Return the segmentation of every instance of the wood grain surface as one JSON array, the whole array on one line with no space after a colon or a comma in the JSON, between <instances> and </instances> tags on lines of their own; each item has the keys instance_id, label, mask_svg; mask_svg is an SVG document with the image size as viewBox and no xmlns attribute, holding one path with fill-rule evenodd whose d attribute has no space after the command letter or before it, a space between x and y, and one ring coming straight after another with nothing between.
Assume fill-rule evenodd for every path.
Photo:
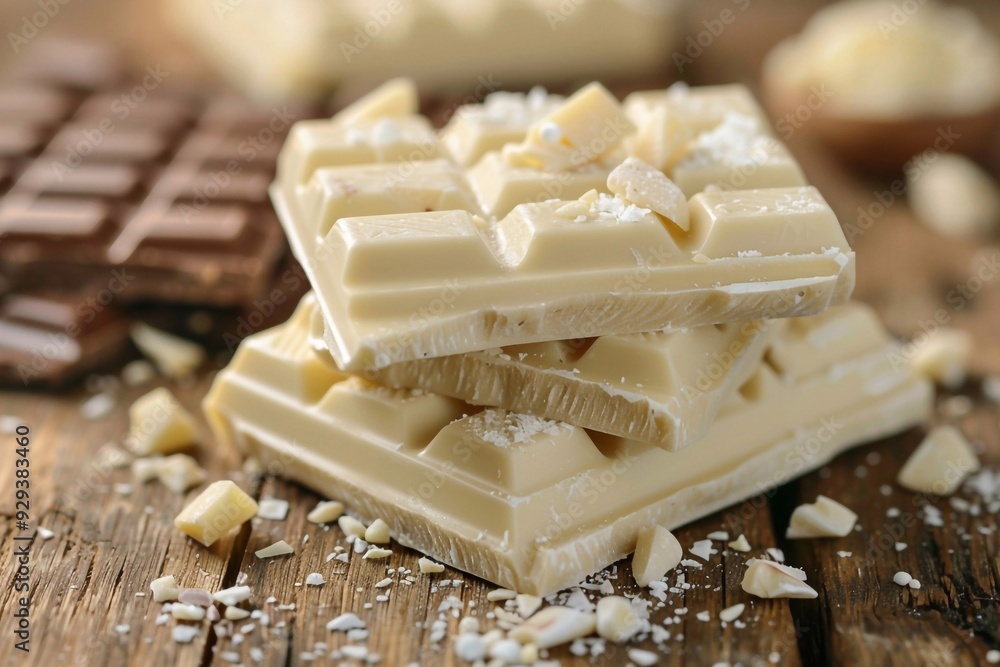
<instances>
[{"instance_id":1,"label":"wood grain surface","mask_svg":"<svg viewBox=\"0 0 1000 667\"><path fill-rule=\"evenodd\" d=\"M78 406L90 394L84 383L59 394L0 390L0 415L14 415L31 428L32 518L56 535L32 542L32 651L29 657L12 650L15 621L13 513L14 438L0 433L0 624L0 665L180 665L270 665L337 664L328 657L307 661L319 641L333 651L346 642L343 634L325 630L326 621L349 610L366 619L372 635L364 642L384 665L458 665L450 639L431 641L431 625L448 595L461 599L465 616L472 603L486 629L496 622L485 615L497 605L485 599L494 586L450 569L434 576L417 573L417 553L395 546L389 561L326 561L337 546L349 548L337 526L319 528L304 517L319 499L308 490L274 476L245 473L239 454L214 443L197 408L218 366L215 362L189 383L167 385L199 419L200 445L194 453L212 479L231 478L255 496L288 499L291 511L284 521L253 519L239 534L206 550L172 529L172 518L201 487L179 497L158 484L136 485L127 469L107 466L99 454L106 442L119 442L127 426L126 407L147 388L117 388L117 408L104 420L85 421ZM675 533L685 547L716 529L745 534L755 551L748 555L726 550L702 570L687 569L688 588L651 613L654 624L686 607L660 657L660 665L983 665L987 650L1000 648L1000 539L988 510L974 517L943 499L915 496L894 484L895 474L924 432L916 430L845 454L820 471L683 528ZM1000 373L1000 279L984 280L958 311L945 297L957 285L967 285L980 267L1000 253L1000 242L973 244L942 238L918 224L900 199L853 239L858 255L858 297L875 305L893 332L903 336L917 335L942 308L949 324L966 328L975 334L974 379L961 391L972 396L968 414L963 401L942 396L936 420L957 422L982 450L984 465L1000 468L1000 408L978 394L978 374ZM775 41L797 30L819 2L758 2L748 3L746 11L697 60L683 78L700 83L739 81L754 84L759 61ZM173 573L183 586L213 590L233 585L242 574L253 589L252 606L269 616L269 625L248 618L241 642L213 634L205 622L192 644L179 645L170 638L171 622L158 627L159 606L148 596L150 580ZM182 72L204 69L154 22L155 3L75 0L52 21L51 31L104 36L126 46L140 63L165 59ZM855 222L893 181L853 172L800 132L788 142L814 184L825 194L846 226ZM789 563L804 567L819 598L805 601L761 600L745 595L739 586L747 557L767 547L783 548ZM787 541L783 536L792 507L819 494L833 497L859 512L859 530L842 539ZM575 657L564 646L548 656L568 665L627 665L626 647L610 645L596 658ZM694 34L732 1L695 2L683 33ZM0 6L0 27L15 26L36 3L18 0ZM280 538L295 546L296 555L262 562L252 552ZM626 562L618 563L614 590L630 595L638 592ZM717 612L739 602L748 604L739 624L721 624ZM903 569L923 583L919 591L895 585L891 576ZM927 504L941 509L943 526L929 526L922 518ZM1000 29L996 2L972 6ZM328 582L319 588L301 585L309 572L322 572ZM455 636L458 619L446 613L449 637ZM390 587L374 588L394 568ZM651 638L634 645L658 651ZM413 570L410 584L399 572ZM709 611L709 622L695 617Z\"/></svg>"}]
</instances>

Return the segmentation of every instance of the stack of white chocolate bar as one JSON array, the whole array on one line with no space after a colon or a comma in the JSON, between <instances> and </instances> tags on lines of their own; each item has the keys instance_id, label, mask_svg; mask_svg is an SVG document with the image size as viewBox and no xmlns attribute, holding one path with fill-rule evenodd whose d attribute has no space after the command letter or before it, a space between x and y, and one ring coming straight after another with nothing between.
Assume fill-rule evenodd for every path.
<instances>
[{"instance_id":1,"label":"stack of white chocolate bar","mask_svg":"<svg viewBox=\"0 0 1000 667\"><path fill-rule=\"evenodd\" d=\"M854 280L854 256L833 213L780 142L769 134L763 113L743 87L676 88L630 95L622 104L596 83L565 99L536 90L526 95L499 93L460 110L440 133L418 114L413 84L394 80L329 120L299 123L282 152L272 196L293 248L315 288L288 323L247 338L204 401L217 437L278 468L285 475L345 504L364 519L384 518L398 541L446 563L522 593L547 594L573 584L634 551L639 534L653 526L676 527L816 468L844 449L915 425L928 412L932 389L894 356L895 345L868 308L848 303Z\"/></svg>"}]
</instances>

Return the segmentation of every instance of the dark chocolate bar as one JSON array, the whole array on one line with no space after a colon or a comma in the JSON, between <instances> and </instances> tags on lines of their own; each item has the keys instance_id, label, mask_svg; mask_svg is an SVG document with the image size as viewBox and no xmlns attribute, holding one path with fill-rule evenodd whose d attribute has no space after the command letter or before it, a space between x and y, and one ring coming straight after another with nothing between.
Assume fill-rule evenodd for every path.
<instances>
[{"instance_id":1,"label":"dark chocolate bar","mask_svg":"<svg viewBox=\"0 0 1000 667\"><path fill-rule=\"evenodd\" d=\"M15 386L59 386L85 373L107 367L120 361L132 348L129 338L130 322L119 310L105 303L100 294L30 292L11 294L0 300L0 384Z\"/></svg>"},{"instance_id":2,"label":"dark chocolate bar","mask_svg":"<svg viewBox=\"0 0 1000 667\"><path fill-rule=\"evenodd\" d=\"M263 295L287 250L266 194L273 175L275 156L291 123L307 114L291 108L258 109L238 99L202 96L173 83L170 72L153 65L132 76L121 75L100 47L41 43L37 52L0 81L0 193L6 193L0 206L0 275L16 286L76 286L86 283L101 287L116 282L116 302L146 301L244 307Z\"/></svg>"}]
</instances>

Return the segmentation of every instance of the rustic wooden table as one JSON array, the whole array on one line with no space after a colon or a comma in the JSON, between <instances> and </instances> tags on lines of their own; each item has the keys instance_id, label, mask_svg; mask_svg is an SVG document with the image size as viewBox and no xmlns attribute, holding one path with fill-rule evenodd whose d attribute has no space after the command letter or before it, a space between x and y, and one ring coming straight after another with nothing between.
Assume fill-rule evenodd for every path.
<instances>
[{"instance_id":1,"label":"rustic wooden table","mask_svg":"<svg viewBox=\"0 0 1000 667\"><path fill-rule=\"evenodd\" d=\"M255 520L236 536L206 550L172 529L172 518L197 490L181 498L157 484L133 485L128 470L104 466L95 454L104 443L119 441L126 428L126 408L144 389L122 389L115 412L100 421L85 421L78 408L88 391L81 385L59 395L16 391L0 391L0 414L15 415L31 428L32 517L55 536L31 542L31 656L12 652L15 560L12 451L0 457L0 582L0 655L8 665L222 665L232 650L246 666L259 648L265 665L304 664L300 654L321 641L335 648L345 642L342 634L326 631L325 622L344 611L357 611L367 620L372 633L367 643L385 665L458 665L449 640L431 642L429 626L445 596L454 595L484 612L494 606L484 597L494 586L452 570L437 576L418 576L413 586L393 585L389 603L374 602L385 567L416 569L417 553L397 548L390 562L325 563L325 556L345 539L336 527L326 530L306 522L305 514L318 500L309 490L273 477L247 478L238 453L216 446L202 421L198 458L213 479L232 478L255 495L287 499L292 507L286 521ZM988 650L1000 648L1000 549L995 516L971 514L945 500L914 496L892 483L896 473L923 433L918 430L848 452L822 470L676 531L685 546L717 529L745 534L754 548L781 547L791 563L804 567L820 597L808 601L762 600L744 595L739 585L747 555L727 551L702 570L690 570L682 604L690 611L672 631L663 665L982 665ZM903 201L897 201L854 241L858 254L858 297L875 305L896 334L913 335L941 308L951 324L973 330L977 339L974 365L977 373L1000 373L1000 283L994 274L971 293L960 311L945 301L948 289L968 283L980 267L1000 259L1000 244L967 244L938 236L915 223ZM213 590L231 585L242 572L272 624L247 632L242 646L203 630L191 645L174 644L166 626L155 626L160 607L145 596L150 581L164 573L174 573L183 585ZM753 84L759 59L777 39L798 29L816 2L761 3L752 3L684 75L695 82L743 81ZM813 182L833 204L845 225L853 223L890 181L857 175L810 142L803 131L788 141ZM839 500L860 513L860 530L842 539L787 541L782 537L792 507L823 493ZM1000 468L1000 408L979 397L977 380L963 390L974 398L967 414L962 401L941 396L936 420L956 422L982 448L985 465ZM103 33L109 28L82 6L68 5L53 27ZM195 415L215 372L214 366L182 386L169 386ZM625 649L613 646L592 660L573 657L565 647L550 653L565 664L626 665ZM310 538L294 557L260 562L252 552L280 538L297 545ZM692 32L732 2L699 2L688 22ZM716 612L738 602L748 603L741 627L720 625ZM0 24L8 27L35 3L5 3ZM627 562L618 563L617 592L635 593ZM898 587L891 579L901 569L923 582L919 590ZM944 522L936 528L920 519L927 504L940 509ZM313 570L327 575L325 587L296 587ZM133 45L140 40L119 25L114 31ZM150 40L149 53L170 54L155 38ZM13 435L1 434L0 446L14 450ZM125 9L102 0L103 15ZM448 616L449 634L455 634L458 620ZM710 622L695 619L707 609ZM654 623L667 612L653 612Z\"/></svg>"}]
</instances>

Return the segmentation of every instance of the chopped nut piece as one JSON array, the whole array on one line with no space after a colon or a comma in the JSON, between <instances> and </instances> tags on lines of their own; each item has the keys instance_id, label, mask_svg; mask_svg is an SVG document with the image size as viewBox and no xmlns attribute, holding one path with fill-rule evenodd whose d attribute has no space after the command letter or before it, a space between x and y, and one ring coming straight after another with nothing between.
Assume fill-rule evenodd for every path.
<instances>
[{"instance_id":1,"label":"chopped nut piece","mask_svg":"<svg viewBox=\"0 0 1000 667\"><path fill-rule=\"evenodd\" d=\"M287 500L271 498L262 498L258 504L258 508L257 517L270 520L276 520L280 521L285 520L289 508L289 504Z\"/></svg>"},{"instance_id":2,"label":"chopped nut piece","mask_svg":"<svg viewBox=\"0 0 1000 667\"><path fill-rule=\"evenodd\" d=\"M980 470L980 463L974 450L961 432L953 426L945 425L932 429L900 470L897 477L898 483L905 488L918 493L929 493L937 495L950 495L956 490L967 475Z\"/></svg>"},{"instance_id":3,"label":"chopped nut piece","mask_svg":"<svg viewBox=\"0 0 1000 667\"><path fill-rule=\"evenodd\" d=\"M950 388L958 387L964 382L972 349L972 337L967 331L943 326L919 341L914 341L910 361L913 368L928 378Z\"/></svg>"},{"instance_id":4,"label":"chopped nut piece","mask_svg":"<svg viewBox=\"0 0 1000 667\"><path fill-rule=\"evenodd\" d=\"M517 627L510 631L509 636L523 644L533 643L540 649L551 648L591 634L596 630L596 614L588 612L583 612L563 606L551 606L543 609Z\"/></svg>"},{"instance_id":5,"label":"chopped nut piece","mask_svg":"<svg viewBox=\"0 0 1000 667\"><path fill-rule=\"evenodd\" d=\"M171 605L170 612L175 619L197 621L204 619L206 613L204 608L196 605L180 603L175 603Z\"/></svg>"},{"instance_id":6,"label":"chopped nut piece","mask_svg":"<svg viewBox=\"0 0 1000 667\"><path fill-rule=\"evenodd\" d=\"M367 550L363 555L363 559L369 559L374 560L387 558L392 555L392 550L374 547Z\"/></svg>"},{"instance_id":7,"label":"chopped nut piece","mask_svg":"<svg viewBox=\"0 0 1000 667\"><path fill-rule=\"evenodd\" d=\"M943 153L923 169L907 173L907 195L914 213L919 220L940 234L964 238L975 238L990 234L1000 224L1000 190L991 176L970 159L959 155Z\"/></svg>"},{"instance_id":8,"label":"chopped nut piece","mask_svg":"<svg viewBox=\"0 0 1000 667\"><path fill-rule=\"evenodd\" d=\"M741 584L744 591L761 598L813 598L818 597L816 591L806 584L806 574L801 570L772 561L760 559L754 559L750 562Z\"/></svg>"},{"instance_id":9,"label":"chopped nut piece","mask_svg":"<svg viewBox=\"0 0 1000 667\"><path fill-rule=\"evenodd\" d=\"M745 604L740 603L722 610L719 614L719 620L726 622L731 622L740 617L745 609Z\"/></svg>"},{"instance_id":10,"label":"chopped nut piece","mask_svg":"<svg viewBox=\"0 0 1000 667\"><path fill-rule=\"evenodd\" d=\"M526 618L534 614L540 607L543 601L542 597L526 594L518 594L516 597L517 613Z\"/></svg>"},{"instance_id":11,"label":"chopped nut piece","mask_svg":"<svg viewBox=\"0 0 1000 667\"><path fill-rule=\"evenodd\" d=\"M321 501L316 506L307 516L307 520L313 523L320 524L328 523L337 520L343 515L344 509L343 503L336 501Z\"/></svg>"},{"instance_id":12,"label":"chopped nut piece","mask_svg":"<svg viewBox=\"0 0 1000 667\"><path fill-rule=\"evenodd\" d=\"M431 560L425 557L421 557L418 561L419 569L421 573L439 573L444 571L445 567L441 564Z\"/></svg>"},{"instance_id":13,"label":"chopped nut piece","mask_svg":"<svg viewBox=\"0 0 1000 667\"><path fill-rule=\"evenodd\" d=\"M728 546L734 550L740 552L748 552L752 549L744 534L740 534L738 538L728 543Z\"/></svg>"},{"instance_id":14,"label":"chopped nut piece","mask_svg":"<svg viewBox=\"0 0 1000 667\"><path fill-rule=\"evenodd\" d=\"M786 532L786 538L791 539L818 537L842 537L849 534L857 521L857 514L841 504L820 494L814 504L802 504L794 510L790 520L790 524Z\"/></svg>"},{"instance_id":15,"label":"chopped nut piece","mask_svg":"<svg viewBox=\"0 0 1000 667\"><path fill-rule=\"evenodd\" d=\"M366 530L366 528L363 523L348 515L344 515L338 518L338 524L341 530L348 536L354 536L358 538L363 538Z\"/></svg>"},{"instance_id":16,"label":"chopped nut piece","mask_svg":"<svg viewBox=\"0 0 1000 667\"><path fill-rule=\"evenodd\" d=\"M596 633L603 638L619 643L624 643L633 637L642 627L642 621L636 613L630 600L620 596L609 596L598 601L596 611Z\"/></svg>"},{"instance_id":17,"label":"chopped nut piece","mask_svg":"<svg viewBox=\"0 0 1000 667\"><path fill-rule=\"evenodd\" d=\"M293 547L283 540L280 540L255 552L256 557L262 559L295 553Z\"/></svg>"},{"instance_id":18,"label":"chopped nut piece","mask_svg":"<svg viewBox=\"0 0 1000 667\"><path fill-rule=\"evenodd\" d=\"M249 586L244 585L240 585L217 591L213 596L213 599L227 606L233 606L248 599L251 595L251 590Z\"/></svg>"},{"instance_id":19,"label":"chopped nut piece","mask_svg":"<svg viewBox=\"0 0 1000 667\"><path fill-rule=\"evenodd\" d=\"M487 593L486 597L488 601L496 601L507 600L516 598L516 592L508 589L496 589Z\"/></svg>"},{"instance_id":20,"label":"chopped nut piece","mask_svg":"<svg viewBox=\"0 0 1000 667\"><path fill-rule=\"evenodd\" d=\"M661 526L655 526L640 533L632 560L633 575L637 583L643 587L648 586L650 582L661 579L667 572L677 567L683 556L683 549L674 535Z\"/></svg>"},{"instance_id":21,"label":"chopped nut piece","mask_svg":"<svg viewBox=\"0 0 1000 667\"><path fill-rule=\"evenodd\" d=\"M156 602L163 602L177 600L181 592L181 588L177 584L174 575L165 575L150 582L150 589L153 594L153 600Z\"/></svg>"},{"instance_id":22,"label":"chopped nut piece","mask_svg":"<svg viewBox=\"0 0 1000 667\"><path fill-rule=\"evenodd\" d=\"M639 158L629 157L609 174L607 182L609 191L625 201L653 211L678 226L682 231L690 230L689 213L687 199L681 189L659 170Z\"/></svg>"},{"instance_id":23,"label":"chopped nut piece","mask_svg":"<svg viewBox=\"0 0 1000 667\"><path fill-rule=\"evenodd\" d=\"M381 519L376 519L372 524L367 527L363 537L367 542L375 544L385 544L390 542L390 527Z\"/></svg>"},{"instance_id":24,"label":"chopped nut piece","mask_svg":"<svg viewBox=\"0 0 1000 667\"><path fill-rule=\"evenodd\" d=\"M174 521L175 527L206 546L210 546L218 539L254 516L257 511L257 503L234 483L228 480L213 482L197 497L181 511Z\"/></svg>"},{"instance_id":25,"label":"chopped nut piece","mask_svg":"<svg viewBox=\"0 0 1000 667\"><path fill-rule=\"evenodd\" d=\"M166 377L177 379L191 374L205 360L205 351L195 343L159 330L142 323L137 323L132 327L131 334L132 339L138 349L155 364L159 371Z\"/></svg>"},{"instance_id":26,"label":"chopped nut piece","mask_svg":"<svg viewBox=\"0 0 1000 667\"><path fill-rule=\"evenodd\" d=\"M130 429L124 440L125 444L137 455L142 456L158 453L171 453L186 448L195 442L195 429L193 417L176 400L168 389L162 387L152 391L136 400L129 409Z\"/></svg>"}]
</instances>

